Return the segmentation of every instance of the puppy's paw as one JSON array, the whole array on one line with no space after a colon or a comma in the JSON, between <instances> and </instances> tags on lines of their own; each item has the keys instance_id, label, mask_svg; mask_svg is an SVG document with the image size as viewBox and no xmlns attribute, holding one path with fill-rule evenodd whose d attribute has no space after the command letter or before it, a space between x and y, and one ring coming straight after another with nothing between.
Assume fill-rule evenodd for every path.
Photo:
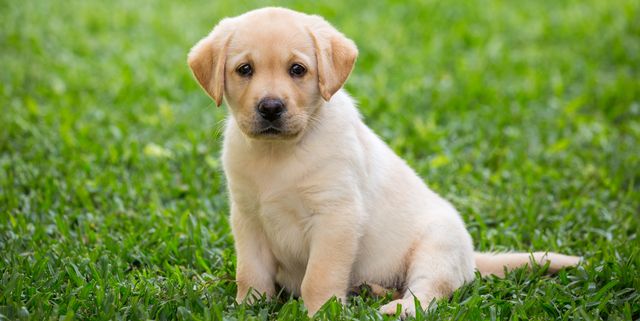
<instances>
[{"instance_id":1,"label":"puppy's paw","mask_svg":"<svg viewBox=\"0 0 640 321\"><path fill-rule=\"evenodd\" d=\"M252 305L258 301L259 301L259 296L253 295L247 295L243 296L236 296L236 301L238 304L242 304L245 303L249 305Z\"/></svg>"},{"instance_id":2,"label":"puppy's paw","mask_svg":"<svg viewBox=\"0 0 640 321\"><path fill-rule=\"evenodd\" d=\"M250 290L244 291L238 291L236 297L236 302L239 304L245 303L249 305L253 305L261 301L265 300L269 300L273 295L267 291L263 291L263 292L250 288Z\"/></svg>"},{"instance_id":3,"label":"puppy's paw","mask_svg":"<svg viewBox=\"0 0 640 321\"><path fill-rule=\"evenodd\" d=\"M404 299L400 299L392 301L388 303L380 308L380 313L388 315L395 315L400 304L400 318L413 317L416 315L416 309L413 298L406 298Z\"/></svg>"}]
</instances>

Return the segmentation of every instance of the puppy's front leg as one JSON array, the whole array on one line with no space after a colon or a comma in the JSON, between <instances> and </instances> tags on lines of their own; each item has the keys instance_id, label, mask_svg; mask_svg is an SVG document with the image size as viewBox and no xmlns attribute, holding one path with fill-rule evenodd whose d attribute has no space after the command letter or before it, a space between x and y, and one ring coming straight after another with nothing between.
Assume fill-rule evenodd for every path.
<instances>
[{"instance_id":1,"label":"puppy's front leg","mask_svg":"<svg viewBox=\"0 0 640 321\"><path fill-rule=\"evenodd\" d=\"M250 291L254 290L260 295L265 295L271 298L275 293L275 278L276 264L271 250L268 248L264 233L256 221L258 219L247 214L236 204L232 201L231 208L231 225L234 238L237 260L236 274L237 290L236 300L240 303L246 299L251 304L254 297Z\"/></svg>"},{"instance_id":2,"label":"puppy's front leg","mask_svg":"<svg viewBox=\"0 0 640 321\"><path fill-rule=\"evenodd\" d=\"M318 213L313 219L313 225L311 229L311 238L310 255L305 274L301 287L301 294L310 316L314 315L323 304L334 295L340 300L345 300L349 285L352 266L357 252L359 235L359 225L348 217L353 217L355 213Z\"/></svg>"}]
</instances>

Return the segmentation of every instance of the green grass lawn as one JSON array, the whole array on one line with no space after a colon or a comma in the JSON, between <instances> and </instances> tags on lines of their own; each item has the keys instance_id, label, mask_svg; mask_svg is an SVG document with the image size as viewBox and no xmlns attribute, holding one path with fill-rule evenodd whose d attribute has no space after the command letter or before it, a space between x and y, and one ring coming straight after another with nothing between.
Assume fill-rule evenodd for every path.
<instances>
[{"instance_id":1,"label":"green grass lawn","mask_svg":"<svg viewBox=\"0 0 640 321\"><path fill-rule=\"evenodd\" d=\"M640 16L639 0L525 1L423 1L412 5L399 1L300 1L278 3L291 8L321 14L358 44L361 56L346 87L359 102L365 121L437 191L457 205L479 250L551 250L585 257L585 265L546 277L541 269L512 271L505 279L478 277L449 298L435 303L417 319L438 320L631 320L640 318ZM265 5L263 1L91 1L0 1L0 319L67 320L73 319L294 320L307 318L302 302L286 297L252 306L235 304L234 254L227 216L228 206L219 157L225 107L218 109L197 85L186 65L187 50L222 18ZM344 309L334 300L320 312L321 320L390 320L375 311L389 299L363 295L353 297Z\"/></svg>"}]
</instances>

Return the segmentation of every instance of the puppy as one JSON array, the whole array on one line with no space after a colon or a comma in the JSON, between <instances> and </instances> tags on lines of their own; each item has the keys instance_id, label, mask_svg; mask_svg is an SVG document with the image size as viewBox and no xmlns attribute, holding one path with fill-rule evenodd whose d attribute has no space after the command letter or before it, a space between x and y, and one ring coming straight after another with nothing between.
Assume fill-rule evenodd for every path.
<instances>
[{"instance_id":1,"label":"puppy","mask_svg":"<svg viewBox=\"0 0 640 321\"><path fill-rule=\"evenodd\" d=\"M231 224L237 255L237 301L251 300L253 292L270 297L275 294L277 284L296 296L301 296L311 316L332 296L344 301L349 289L364 283L398 290L402 296L380 308L382 313L393 315L400 304L403 315L415 315L414 295L424 308L434 299L446 297L466 282L472 280L476 269L483 275L490 274L502 275L505 267L509 269L528 264L531 258L541 264L550 261L549 272L578 263L578 258L551 253L515 254L474 254L471 238L461 218L451 204L429 189L410 167L363 123L352 99L341 89L353 68L358 52L355 44L320 17L280 8L264 8L220 21L213 31L194 46L188 56L188 64L199 83L219 107L225 97L230 110L225 132L222 159L230 196Z\"/></svg>"}]
</instances>

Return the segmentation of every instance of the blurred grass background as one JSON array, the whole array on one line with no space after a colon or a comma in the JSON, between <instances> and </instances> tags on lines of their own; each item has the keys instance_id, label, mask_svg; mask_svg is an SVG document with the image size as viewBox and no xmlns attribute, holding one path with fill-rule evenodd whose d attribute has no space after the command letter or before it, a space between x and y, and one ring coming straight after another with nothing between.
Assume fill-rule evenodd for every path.
<instances>
[{"instance_id":1,"label":"blurred grass background","mask_svg":"<svg viewBox=\"0 0 640 321\"><path fill-rule=\"evenodd\" d=\"M503 279L479 279L457 291L451 299L439 301L417 319L631 320L640 318L639 226L640 186L640 4L637 0L533 1L289 1L38 1L0 1L0 319L19 319L296 320L306 318L302 302L285 297L251 307L234 303L234 254L228 224L224 181L218 159L225 108L218 109L201 90L186 67L186 52L222 18L270 4L322 15L358 44L361 56L346 87L359 102L365 121L420 173L429 185L457 205L479 250L551 250L585 256L586 264L551 278L519 269ZM331 301L317 318L332 320L382 320L376 309L389 299L364 295L354 297L346 308Z\"/></svg>"}]
</instances>

